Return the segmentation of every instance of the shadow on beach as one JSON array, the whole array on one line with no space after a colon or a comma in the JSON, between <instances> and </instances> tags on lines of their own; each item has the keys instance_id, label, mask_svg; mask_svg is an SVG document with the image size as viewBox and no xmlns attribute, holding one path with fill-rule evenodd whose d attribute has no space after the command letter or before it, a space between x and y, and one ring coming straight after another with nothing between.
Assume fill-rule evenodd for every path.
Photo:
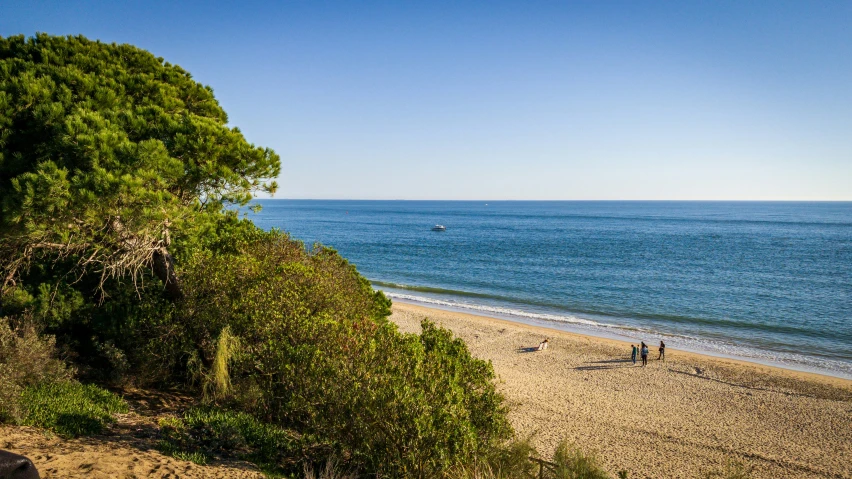
<instances>
[{"instance_id":1,"label":"shadow on beach","mask_svg":"<svg viewBox=\"0 0 852 479\"><path fill-rule=\"evenodd\" d=\"M530 353L539 351L537 346L534 347L523 347L516 349L516 353Z\"/></svg>"},{"instance_id":2,"label":"shadow on beach","mask_svg":"<svg viewBox=\"0 0 852 479\"><path fill-rule=\"evenodd\" d=\"M595 361L585 363L589 366L580 366L573 368L574 370L583 371L605 370L616 369L640 366L639 364L633 364L632 359L615 359L611 360Z\"/></svg>"}]
</instances>

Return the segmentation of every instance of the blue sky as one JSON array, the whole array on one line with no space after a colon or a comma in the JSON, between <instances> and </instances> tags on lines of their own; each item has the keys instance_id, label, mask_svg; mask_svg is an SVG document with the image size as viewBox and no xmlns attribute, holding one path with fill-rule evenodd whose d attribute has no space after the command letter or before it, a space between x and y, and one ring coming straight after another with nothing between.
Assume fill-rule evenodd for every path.
<instances>
[{"instance_id":1,"label":"blue sky","mask_svg":"<svg viewBox=\"0 0 852 479\"><path fill-rule=\"evenodd\" d=\"M514 2L403 1L391 2L162 2L146 1L4 2L0 16L0 34L80 34L103 41L135 44L189 70L197 80L212 87L231 120L255 144L274 148L283 158L278 198L449 199L622 199L791 200L852 200L852 1Z\"/></svg>"}]
</instances>

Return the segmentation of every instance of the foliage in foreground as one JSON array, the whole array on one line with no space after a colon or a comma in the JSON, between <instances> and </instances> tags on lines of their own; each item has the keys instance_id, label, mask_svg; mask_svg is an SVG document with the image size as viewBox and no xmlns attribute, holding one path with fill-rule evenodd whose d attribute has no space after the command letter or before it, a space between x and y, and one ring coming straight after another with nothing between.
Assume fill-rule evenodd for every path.
<instances>
[{"instance_id":1,"label":"foliage in foreground","mask_svg":"<svg viewBox=\"0 0 852 479\"><path fill-rule=\"evenodd\" d=\"M471 357L464 343L449 332L426 322L420 335L401 334L386 318L390 303L333 250L319 247L310 251L281 233L260 233L235 255L199 253L182 271L186 307L178 311L179 322L168 325L168 340L157 342L164 358L169 352L180 354L197 367L195 376L218 404L239 409L262 420L313 438L313 450L344 459L348 465L368 473L396 477L432 477L455 464L471 460L509 437L511 432L502 398L495 390L491 364ZM173 358L170 364L181 364L180 358Z\"/></svg>"},{"instance_id":2,"label":"foliage in foreground","mask_svg":"<svg viewBox=\"0 0 852 479\"><path fill-rule=\"evenodd\" d=\"M558 445L549 464L539 471L539 464L530 460L537 453L530 443L530 439L513 441L506 445L496 449L488 456L472 465L467 465L456 468L448 475L452 479L507 479L530 478L561 479L612 479L599 464L594 454L585 453L578 445L571 445L564 441Z\"/></svg>"},{"instance_id":3,"label":"foliage in foreground","mask_svg":"<svg viewBox=\"0 0 852 479\"><path fill-rule=\"evenodd\" d=\"M8 318L0 318L0 422L9 421L16 422L22 419L23 409L22 394L26 388L31 388L37 385L70 380L74 370L70 368L58 357L55 345L55 339L51 336L40 336L33 324L27 323L14 327Z\"/></svg>"},{"instance_id":4,"label":"foliage in foreground","mask_svg":"<svg viewBox=\"0 0 852 479\"><path fill-rule=\"evenodd\" d=\"M232 205L245 206L254 191L272 191L280 162L273 151L250 144L228 120L209 88L194 81L189 73L133 46L99 43L80 37L0 37L0 309L19 323L28 316L35 322L32 333L13 332L37 358L50 358L30 372L1 357L6 395L24 400L3 412L69 436L97 431L122 404L101 390L67 381L71 374L55 354L50 335L86 378L119 383L132 380L177 386L205 396L214 408L182 417L183 427L213 441L186 453L201 461L205 449L234 448L255 460L299 474L302 462L322 463L329 457L340 458L342 468L388 477L435 477L452 467L489 454L512 435L503 399L495 390L492 365L472 357L463 342L428 322L420 335L401 334L387 319L390 302L332 249L317 247L309 250L280 232L265 233L238 216ZM179 425L175 424L175 449L181 447ZM302 441L294 448L288 430Z\"/></svg>"},{"instance_id":5,"label":"foliage in foreground","mask_svg":"<svg viewBox=\"0 0 852 479\"><path fill-rule=\"evenodd\" d=\"M476 458L471 462L455 466L447 472L446 476L452 479L487 479L520 478L531 477L536 472L535 465L529 458L537 456L537 452L531 441L531 437L523 439L514 439L502 445L493 447L487 454Z\"/></svg>"},{"instance_id":6,"label":"foliage in foreground","mask_svg":"<svg viewBox=\"0 0 852 479\"><path fill-rule=\"evenodd\" d=\"M331 459L329 459L323 467L316 469L311 465L306 464L304 470L304 479L357 479L356 475L349 473L340 471L337 462Z\"/></svg>"},{"instance_id":7,"label":"foliage in foreground","mask_svg":"<svg viewBox=\"0 0 852 479\"><path fill-rule=\"evenodd\" d=\"M293 468L293 458L303 456L298 450L301 444L299 437L290 431L260 421L248 414L214 407L198 407L188 410L181 418L169 418L159 421L162 439L159 445L161 451L170 455L201 464L205 464L211 457L217 456L244 459L252 462L264 470L271 471Z\"/></svg>"},{"instance_id":8,"label":"foliage in foreground","mask_svg":"<svg viewBox=\"0 0 852 479\"><path fill-rule=\"evenodd\" d=\"M598 463L596 456L592 453L586 453L578 445L569 445L566 441L562 441L555 450L552 461L555 464L554 479L609 479L610 477Z\"/></svg>"},{"instance_id":9,"label":"foliage in foreground","mask_svg":"<svg viewBox=\"0 0 852 479\"><path fill-rule=\"evenodd\" d=\"M106 424L113 422L112 414L128 412L128 406L120 397L94 385L85 385L75 382L62 382L46 383L26 388L22 395L22 402L26 411L22 423L51 430L63 437L73 437L96 434L100 432Z\"/></svg>"}]
</instances>

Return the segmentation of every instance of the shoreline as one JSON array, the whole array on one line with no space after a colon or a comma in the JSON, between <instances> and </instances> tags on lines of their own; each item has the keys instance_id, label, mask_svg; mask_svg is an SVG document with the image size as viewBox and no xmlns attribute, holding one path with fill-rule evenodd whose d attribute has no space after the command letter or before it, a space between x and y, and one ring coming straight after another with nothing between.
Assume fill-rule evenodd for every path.
<instances>
[{"instance_id":1,"label":"shoreline","mask_svg":"<svg viewBox=\"0 0 852 479\"><path fill-rule=\"evenodd\" d=\"M592 328L583 328L581 323L576 324L552 322L541 319L529 318L507 314L502 315L485 311L481 312L462 306L455 307L429 303L389 295L394 304L400 303L414 306L428 310L451 312L540 329L544 332L550 331L571 334L590 338L616 342L626 346L629 351L631 341L626 334L604 330L598 331ZM852 376L834 370L752 357L695 348L673 348L669 346L670 339L666 339L667 343L666 350L731 362L764 367L798 373L803 375L830 378L852 383ZM657 350L657 344L646 343L653 353ZM614 329L625 332L630 330L612 325ZM663 333L649 333L649 335L667 337Z\"/></svg>"},{"instance_id":2,"label":"shoreline","mask_svg":"<svg viewBox=\"0 0 852 479\"><path fill-rule=\"evenodd\" d=\"M683 351L667 347L667 360L656 361L656 348L652 346L647 368L631 365L629 343L473 314L443 310L395 301L391 320L404 332L419 333L421 319L427 318L463 339L474 356L491 362L498 379L498 387L511 406L510 419L519 437L531 436L541 458L549 458L558 443L564 439L595 452L610 474L626 468L632 477L672 477L693 478L723 467L731 458L752 468L754 478L823 478L852 477L852 464L844 459L852 456L852 380ZM528 353L526 348L535 347L543 337L551 338L548 350Z\"/></svg>"}]
</instances>

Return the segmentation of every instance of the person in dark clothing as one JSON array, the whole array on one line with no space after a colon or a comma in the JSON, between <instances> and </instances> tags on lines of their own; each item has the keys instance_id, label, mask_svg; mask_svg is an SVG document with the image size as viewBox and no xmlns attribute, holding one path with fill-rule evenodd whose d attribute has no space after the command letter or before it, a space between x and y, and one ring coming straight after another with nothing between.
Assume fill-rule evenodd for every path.
<instances>
[{"instance_id":1,"label":"person in dark clothing","mask_svg":"<svg viewBox=\"0 0 852 479\"><path fill-rule=\"evenodd\" d=\"M665 345L663 341L661 339L660 343L658 360L665 360Z\"/></svg>"},{"instance_id":2,"label":"person in dark clothing","mask_svg":"<svg viewBox=\"0 0 852 479\"><path fill-rule=\"evenodd\" d=\"M637 354L638 350L637 346L632 344L631 346L632 348L631 359L634 365L636 364Z\"/></svg>"},{"instance_id":3,"label":"person in dark clothing","mask_svg":"<svg viewBox=\"0 0 852 479\"><path fill-rule=\"evenodd\" d=\"M647 359L649 352L649 350L647 346L643 341L641 344L641 355L642 365L643 367L647 365Z\"/></svg>"}]
</instances>

